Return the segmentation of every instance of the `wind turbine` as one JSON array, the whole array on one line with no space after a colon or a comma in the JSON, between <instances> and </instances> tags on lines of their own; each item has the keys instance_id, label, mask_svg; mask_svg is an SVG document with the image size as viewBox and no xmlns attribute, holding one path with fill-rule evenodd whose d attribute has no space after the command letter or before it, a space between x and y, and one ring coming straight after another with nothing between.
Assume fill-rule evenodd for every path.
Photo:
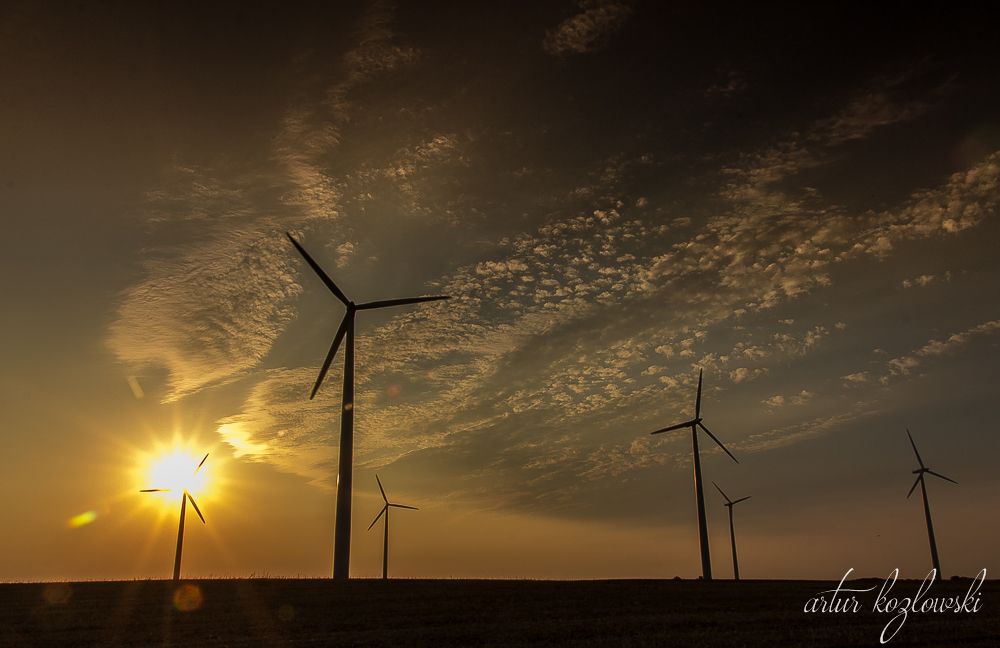
<instances>
[{"instance_id":1,"label":"wind turbine","mask_svg":"<svg viewBox=\"0 0 1000 648\"><path fill-rule=\"evenodd\" d=\"M414 510L420 510L415 507L391 503L388 500L380 480L376 473L376 479L384 501L384 506L368 528L369 532L384 514L383 560L382 571L382 578L387 580L388 544L389 522L389 508L398 508Z\"/></svg>"},{"instance_id":2,"label":"wind turbine","mask_svg":"<svg viewBox=\"0 0 1000 648\"><path fill-rule=\"evenodd\" d=\"M354 397L354 340L355 316L358 311L447 299L450 296L433 296L383 300L357 304L350 300L296 240L286 231L287 236L296 249L328 288L348 309L339 327L313 387L310 398L314 398L342 341L346 338L339 456L334 561L334 580L347 580L349 576L353 445Z\"/></svg>"},{"instance_id":3,"label":"wind turbine","mask_svg":"<svg viewBox=\"0 0 1000 648\"><path fill-rule=\"evenodd\" d=\"M733 562L734 580L739 581L740 579L737 554L736 542L734 529L733 512L734 505L751 498L751 496L746 496L733 501L727 496L718 484L713 481L713 484L722 495L726 501L725 505L729 510L729 518L731 537L731 541Z\"/></svg>"},{"instance_id":4,"label":"wind turbine","mask_svg":"<svg viewBox=\"0 0 1000 648\"><path fill-rule=\"evenodd\" d=\"M699 529L703 579L708 580L712 579L711 563L702 478L698 438L698 426L706 433L732 458L734 462L739 463L735 457L703 423L700 415L702 387L702 370L699 370L699 375L695 408L695 418L691 420L654 431L650 434L654 435L683 428L690 427L692 433L694 473Z\"/></svg>"},{"instance_id":5,"label":"wind turbine","mask_svg":"<svg viewBox=\"0 0 1000 648\"><path fill-rule=\"evenodd\" d=\"M180 512L173 576L173 580L176 581L180 579L180 569L182 553L184 528L186 512L186 504L189 499L198 516L205 525L205 519L194 499L185 488L182 493L182 502ZM138 492L170 492L172 489L156 488L150 489L142 489ZM209 456L207 452L192 474L197 474Z\"/></svg>"},{"instance_id":6,"label":"wind turbine","mask_svg":"<svg viewBox=\"0 0 1000 648\"><path fill-rule=\"evenodd\" d=\"M912 471L917 477L907 496L909 498L918 484L921 486L922 495L929 540L931 555L933 566L939 579L942 577L930 510L924 477L925 472L956 484L958 483L950 478L929 469L924 464L908 428L907 433L910 442L920 466L919 469Z\"/></svg>"}]
</instances>

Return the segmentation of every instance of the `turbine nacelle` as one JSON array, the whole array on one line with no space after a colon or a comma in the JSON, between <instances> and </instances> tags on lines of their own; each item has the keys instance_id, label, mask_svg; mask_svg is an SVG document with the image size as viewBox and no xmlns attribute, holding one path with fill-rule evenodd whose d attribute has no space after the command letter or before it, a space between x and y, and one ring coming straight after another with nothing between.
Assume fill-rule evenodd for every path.
<instances>
[{"instance_id":1,"label":"turbine nacelle","mask_svg":"<svg viewBox=\"0 0 1000 648\"><path fill-rule=\"evenodd\" d=\"M315 397L344 338L350 328L353 341L353 320L358 311L449 299L451 296L437 296L406 298L372 301L359 304L348 298L344 293L290 233L286 232L288 238L299 253L327 287L345 306L347 310L335 335L333 342L323 363L316 381L310 395L310 400Z\"/></svg>"},{"instance_id":2,"label":"turbine nacelle","mask_svg":"<svg viewBox=\"0 0 1000 648\"><path fill-rule=\"evenodd\" d=\"M726 501L723 505L731 509L735 504L748 500L753 496L746 496L735 500L731 500L725 492L721 488L717 483L713 481L712 483L720 493Z\"/></svg>"},{"instance_id":3,"label":"turbine nacelle","mask_svg":"<svg viewBox=\"0 0 1000 648\"><path fill-rule=\"evenodd\" d=\"M910 432L907 428L907 434L912 447L919 464L921 467L910 472L918 476L908 492L907 499L911 496L918 484L922 484L924 479L924 473L929 474L958 485L958 482L948 477L934 471L925 465Z\"/></svg>"},{"instance_id":4,"label":"turbine nacelle","mask_svg":"<svg viewBox=\"0 0 1000 648\"><path fill-rule=\"evenodd\" d=\"M650 433L653 435L685 428L691 428L693 433L697 435L697 428L701 428L734 462L739 463L735 456L724 445L707 427L703 422L703 417L700 416L703 373L700 369L696 398L695 409L695 418L685 422L672 425Z\"/></svg>"}]
</instances>

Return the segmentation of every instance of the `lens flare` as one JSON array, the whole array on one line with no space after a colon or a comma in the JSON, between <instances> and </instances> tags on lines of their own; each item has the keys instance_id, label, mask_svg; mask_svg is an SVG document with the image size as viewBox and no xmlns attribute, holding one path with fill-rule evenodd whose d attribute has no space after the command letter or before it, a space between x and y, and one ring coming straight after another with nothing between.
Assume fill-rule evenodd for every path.
<instances>
[{"instance_id":1,"label":"lens flare","mask_svg":"<svg viewBox=\"0 0 1000 648\"><path fill-rule=\"evenodd\" d=\"M72 597L72 590L68 583L51 583L44 586L42 595L47 604L52 605L63 605L69 602Z\"/></svg>"},{"instance_id":2,"label":"lens flare","mask_svg":"<svg viewBox=\"0 0 1000 648\"><path fill-rule=\"evenodd\" d=\"M97 518L97 512L90 510L79 514L70 518L67 522L67 526L74 529L88 525L94 522Z\"/></svg>"},{"instance_id":3,"label":"lens flare","mask_svg":"<svg viewBox=\"0 0 1000 648\"><path fill-rule=\"evenodd\" d=\"M174 593L173 600L173 604L176 609L181 612L189 612L199 609L203 603L203 595L201 590L196 584L183 584Z\"/></svg>"}]
</instances>

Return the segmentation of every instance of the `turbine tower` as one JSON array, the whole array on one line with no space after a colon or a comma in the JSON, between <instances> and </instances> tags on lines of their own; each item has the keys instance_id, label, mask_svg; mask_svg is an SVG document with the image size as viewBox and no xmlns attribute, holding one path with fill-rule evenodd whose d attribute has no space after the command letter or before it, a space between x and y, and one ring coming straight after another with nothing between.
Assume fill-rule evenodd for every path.
<instances>
[{"instance_id":1,"label":"turbine tower","mask_svg":"<svg viewBox=\"0 0 1000 648\"><path fill-rule=\"evenodd\" d=\"M184 489L181 496L182 502L180 512L173 575L173 580L177 582L180 578L180 569L182 553L184 528L186 512L186 504L189 499L200 520L205 524L206 521L194 499L186 489ZM172 489L156 488L142 489L138 492L170 492ZM192 474L197 474L209 456L207 452Z\"/></svg>"},{"instance_id":2,"label":"turbine tower","mask_svg":"<svg viewBox=\"0 0 1000 648\"><path fill-rule=\"evenodd\" d=\"M415 510L420 510L415 507L391 503L388 500L380 480L376 474L377 483L384 501L384 505L380 512L367 529L369 532L384 514L383 552L382 575L383 580L387 579L388 549L389 517L389 508L397 508Z\"/></svg>"},{"instance_id":3,"label":"turbine tower","mask_svg":"<svg viewBox=\"0 0 1000 648\"><path fill-rule=\"evenodd\" d=\"M703 372L699 369L699 374L695 408L695 418L688 421L657 430L650 434L654 435L687 427L691 428L693 448L694 477L698 517L703 580L712 580L710 552L707 526L698 438L698 431L699 427L729 455L735 463L739 463L735 457L709 429L704 425L700 416Z\"/></svg>"},{"instance_id":4,"label":"turbine tower","mask_svg":"<svg viewBox=\"0 0 1000 648\"><path fill-rule=\"evenodd\" d=\"M932 561L933 566L939 579L942 578L941 570L930 511L924 475L928 473L953 483L958 484L955 480L931 470L924 464L908 428L907 433L910 442L920 466L919 469L912 471L917 477L907 496L909 498L918 484L921 486L922 495Z\"/></svg>"},{"instance_id":5,"label":"turbine tower","mask_svg":"<svg viewBox=\"0 0 1000 648\"><path fill-rule=\"evenodd\" d=\"M354 397L354 346L355 314L359 311L447 299L450 296L434 296L383 300L356 304L347 297L290 233L285 233L292 244L327 287L345 306L347 311L339 327L313 387L310 398L314 398L342 341L346 336L341 425L337 488L337 501L333 577L337 580L347 580L349 575L353 447Z\"/></svg>"},{"instance_id":6,"label":"turbine tower","mask_svg":"<svg viewBox=\"0 0 1000 648\"><path fill-rule=\"evenodd\" d=\"M734 528L733 509L734 505L751 498L751 496L745 496L734 501L730 499L718 485L713 480L713 484L722 495L726 501L725 505L728 509L730 529L733 564L734 580L739 581L740 579L736 543Z\"/></svg>"}]
</instances>

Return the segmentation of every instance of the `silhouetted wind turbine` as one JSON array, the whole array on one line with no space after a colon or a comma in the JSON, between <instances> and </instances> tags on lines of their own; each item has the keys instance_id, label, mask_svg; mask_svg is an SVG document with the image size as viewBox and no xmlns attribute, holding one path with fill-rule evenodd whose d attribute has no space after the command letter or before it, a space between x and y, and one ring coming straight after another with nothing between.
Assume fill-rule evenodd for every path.
<instances>
[{"instance_id":1,"label":"silhouetted wind turbine","mask_svg":"<svg viewBox=\"0 0 1000 648\"><path fill-rule=\"evenodd\" d=\"M722 495L726 501L725 505L729 510L729 518L731 537L731 542L733 562L734 580L740 580L735 535L734 529L733 510L734 505L751 498L751 496L746 496L732 501L713 480L713 484Z\"/></svg>"},{"instance_id":2,"label":"silhouetted wind turbine","mask_svg":"<svg viewBox=\"0 0 1000 648\"><path fill-rule=\"evenodd\" d=\"M377 483L384 501L384 505L380 512L369 526L368 531L372 529L379 519L384 515L383 559L382 572L382 578L387 580L388 546L389 520L389 508L398 508L414 510L420 510L415 507L391 503L388 500L380 480L376 474Z\"/></svg>"},{"instance_id":3,"label":"silhouetted wind turbine","mask_svg":"<svg viewBox=\"0 0 1000 648\"><path fill-rule=\"evenodd\" d=\"M650 433L654 435L687 427L691 427L692 435L694 466L694 475L698 516L703 576L704 580L711 580L712 576L708 534L703 489L698 437L698 426L710 436L735 462L739 463L735 457L703 423L700 415L702 387L702 369L699 373L694 419L658 430Z\"/></svg>"},{"instance_id":4,"label":"silhouetted wind turbine","mask_svg":"<svg viewBox=\"0 0 1000 648\"><path fill-rule=\"evenodd\" d=\"M347 311L335 335L333 342L321 368L309 399L314 398L342 341L346 338L339 456L334 561L334 579L345 580L349 578L351 512L353 444L354 395L354 324L357 311L448 299L450 296L434 296L383 300L356 304L347 297L290 233L286 233L290 241L331 292L346 306Z\"/></svg>"},{"instance_id":5,"label":"silhouetted wind turbine","mask_svg":"<svg viewBox=\"0 0 1000 648\"><path fill-rule=\"evenodd\" d=\"M932 560L933 566L939 579L943 577L942 576L933 527L924 477L925 472L953 483L958 484L955 480L931 470L925 466L918 451L915 443L909 430L907 428L907 434L919 464L920 468L916 470L912 471L917 477L907 496L909 498L918 484L921 486L925 514Z\"/></svg>"},{"instance_id":6,"label":"silhouetted wind turbine","mask_svg":"<svg viewBox=\"0 0 1000 648\"><path fill-rule=\"evenodd\" d=\"M173 576L173 580L177 581L180 577L180 571L186 510L186 504L189 499L198 516L205 525L205 519L194 499L185 488L182 493L182 502L180 512ZM170 492L171 489L155 488L150 489L141 489L140 492ZM198 473L209 456L207 452L194 471L193 475Z\"/></svg>"}]
</instances>

